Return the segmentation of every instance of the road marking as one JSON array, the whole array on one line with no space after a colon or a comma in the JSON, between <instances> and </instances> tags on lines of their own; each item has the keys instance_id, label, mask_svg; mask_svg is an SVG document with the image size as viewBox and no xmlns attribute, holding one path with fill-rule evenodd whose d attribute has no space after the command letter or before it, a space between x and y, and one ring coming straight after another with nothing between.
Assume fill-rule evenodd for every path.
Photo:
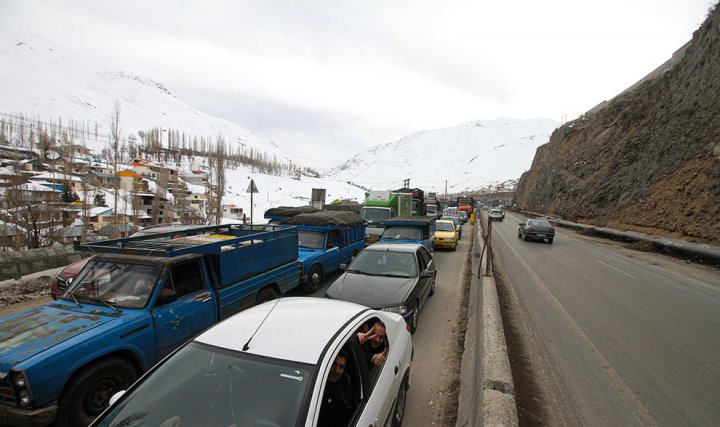
<instances>
[{"instance_id":1,"label":"road marking","mask_svg":"<svg viewBox=\"0 0 720 427\"><path fill-rule=\"evenodd\" d=\"M555 306L558 311L566 321L570 327L580 338L583 344L589 351L591 355L595 360L598 366L608 377L614 384L623 398L630 406L632 411L637 417L641 425L647 425L656 426L658 425L647 409L623 380L614 368L612 368L609 362L575 321L572 317L564 308L538 275L534 272L530 266L512 246L506 238L498 233L497 236L502 238L521 264L529 274L532 280L547 297L550 303Z\"/></svg>"},{"instance_id":2,"label":"road marking","mask_svg":"<svg viewBox=\"0 0 720 427\"><path fill-rule=\"evenodd\" d=\"M622 274L626 275L626 276L635 280L638 280L638 278L615 267L600 260L597 260L597 262Z\"/></svg>"}]
</instances>

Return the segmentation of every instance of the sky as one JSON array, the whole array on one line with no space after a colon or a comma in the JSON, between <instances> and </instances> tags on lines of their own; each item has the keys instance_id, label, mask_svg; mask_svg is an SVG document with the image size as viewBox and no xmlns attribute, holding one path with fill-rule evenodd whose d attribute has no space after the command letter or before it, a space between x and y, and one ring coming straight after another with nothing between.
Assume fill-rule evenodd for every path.
<instances>
[{"instance_id":1,"label":"sky","mask_svg":"<svg viewBox=\"0 0 720 427\"><path fill-rule=\"evenodd\" d=\"M230 120L277 144L299 162L321 169L333 166L373 146L391 142L418 131L446 127L473 120L500 118L545 118L564 123L627 88L661 64L690 39L717 0L519 0L511 1L461 0L445 2L424 0L302 1L259 0L245 1L126 0L119 2L92 0L1 0L0 24L28 30L86 58L158 81L186 103L206 113Z\"/></svg>"}]
</instances>

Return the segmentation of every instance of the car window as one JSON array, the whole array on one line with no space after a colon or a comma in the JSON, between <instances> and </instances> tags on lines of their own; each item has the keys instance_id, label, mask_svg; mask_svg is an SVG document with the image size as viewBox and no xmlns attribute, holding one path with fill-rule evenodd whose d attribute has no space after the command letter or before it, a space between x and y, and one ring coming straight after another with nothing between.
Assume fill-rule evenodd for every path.
<instances>
[{"instance_id":1,"label":"car window","mask_svg":"<svg viewBox=\"0 0 720 427\"><path fill-rule=\"evenodd\" d=\"M362 378L363 367L361 365L364 361L362 350L353 346L351 341L347 341L337 353L331 355L328 372L324 377L324 383L318 418L317 427L334 426L343 427L348 425L361 405L364 396L362 390L363 383Z\"/></svg>"},{"instance_id":2,"label":"car window","mask_svg":"<svg viewBox=\"0 0 720 427\"><path fill-rule=\"evenodd\" d=\"M324 244L325 237L325 233L313 231L301 230L298 233L298 246L302 248L317 249L322 249Z\"/></svg>"},{"instance_id":3,"label":"car window","mask_svg":"<svg viewBox=\"0 0 720 427\"><path fill-rule=\"evenodd\" d=\"M429 265L432 259L432 255L430 253L426 248L422 247L420 248L419 249L419 253L421 257L422 257L424 261L424 265L423 270Z\"/></svg>"},{"instance_id":4,"label":"car window","mask_svg":"<svg viewBox=\"0 0 720 427\"><path fill-rule=\"evenodd\" d=\"M169 287L174 290L178 297L181 297L204 289L201 270L198 261L194 261L174 266L170 269L169 278Z\"/></svg>"},{"instance_id":5,"label":"car window","mask_svg":"<svg viewBox=\"0 0 720 427\"><path fill-rule=\"evenodd\" d=\"M417 268L413 253L409 252L399 252L383 251L365 250L360 252L347 269L349 273L361 273L371 275L384 275L404 277L417 277Z\"/></svg>"},{"instance_id":6,"label":"car window","mask_svg":"<svg viewBox=\"0 0 720 427\"><path fill-rule=\"evenodd\" d=\"M422 240L422 233L420 229L413 227L389 227L391 228L386 228L382 235L382 238L396 239L401 240Z\"/></svg>"},{"instance_id":7,"label":"car window","mask_svg":"<svg viewBox=\"0 0 720 427\"><path fill-rule=\"evenodd\" d=\"M453 232L454 230L455 232L453 223L447 222L437 222L436 225L436 231L448 231Z\"/></svg>"},{"instance_id":8,"label":"car window","mask_svg":"<svg viewBox=\"0 0 720 427\"><path fill-rule=\"evenodd\" d=\"M252 355L193 342L157 367L155 371L132 389L99 425L105 427L132 426L156 426L173 422L177 425L198 427L262 425L297 425L307 401L316 366Z\"/></svg>"}]
</instances>

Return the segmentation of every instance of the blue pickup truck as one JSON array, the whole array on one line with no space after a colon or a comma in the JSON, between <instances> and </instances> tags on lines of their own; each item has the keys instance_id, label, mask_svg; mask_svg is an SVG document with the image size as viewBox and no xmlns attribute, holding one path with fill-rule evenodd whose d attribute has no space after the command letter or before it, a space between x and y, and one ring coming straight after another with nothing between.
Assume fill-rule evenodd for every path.
<instances>
[{"instance_id":1,"label":"blue pickup truck","mask_svg":"<svg viewBox=\"0 0 720 427\"><path fill-rule=\"evenodd\" d=\"M274 298L298 285L298 235L295 227L279 227L275 230L258 232L239 225L224 225L198 228L175 232L76 245L79 250L97 252L57 301L21 312L0 320L0 425L43 426L53 422L59 426L86 426L107 407L109 399L115 392L125 389L144 372L183 343L217 322L245 308Z\"/></svg>"},{"instance_id":2,"label":"blue pickup truck","mask_svg":"<svg viewBox=\"0 0 720 427\"><path fill-rule=\"evenodd\" d=\"M340 264L348 264L353 257L365 247L365 220L354 212L321 210L313 213L302 213L284 219L279 223L298 227L298 256L302 267L300 281L304 291L310 293L317 291L324 280L324 276L339 269Z\"/></svg>"},{"instance_id":3,"label":"blue pickup truck","mask_svg":"<svg viewBox=\"0 0 720 427\"><path fill-rule=\"evenodd\" d=\"M396 217L383 221L385 228L379 241L385 243L416 243L421 244L432 253L435 240L436 220L434 217L420 216L410 216L408 217Z\"/></svg>"}]
</instances>

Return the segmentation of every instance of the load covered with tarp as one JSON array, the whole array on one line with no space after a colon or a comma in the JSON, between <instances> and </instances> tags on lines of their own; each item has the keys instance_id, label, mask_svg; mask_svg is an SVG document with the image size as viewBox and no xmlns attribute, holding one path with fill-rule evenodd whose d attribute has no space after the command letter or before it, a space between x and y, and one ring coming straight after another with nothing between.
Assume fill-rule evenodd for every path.
<instances>
[{"instance_id":1,"label":"load covered with tarp","mask_svg":"<svg viewBox=\"0 0 720 427\"><path fill-rule=\"evenodd\" d=\"M363 205L357 202L351 201L342 201L344 202L337 203L327 204L323 206L323 210L334 211L345 211L359 213L363 206Z\"/></svg>"},{"instance_id":2,"label":"load covered with tarp","mask_svg":"<svg viewBox=\"0 0 720 427\"><path fill-rule=\"evenodd\" d=\"M353 212L341 211L317 211L319 212L299 214L281 221L281 224L315 226L350 226L364 224L365 220L357 214Z\"/></svg>"},{"instance_id":3,"label":"load covered with tarp","mask_svg":"<svg viewBox=\"0 0 720 427\"><path fill-rule=\"evenodd\" d=\"M311 206L300 206L296 207L282 206L274 208L269 209L264 213L265 218L273 218L284 217L282 218L292 217L301 214L305 214L317 212L320 210Z\"/></svg>"}]
</instances>

